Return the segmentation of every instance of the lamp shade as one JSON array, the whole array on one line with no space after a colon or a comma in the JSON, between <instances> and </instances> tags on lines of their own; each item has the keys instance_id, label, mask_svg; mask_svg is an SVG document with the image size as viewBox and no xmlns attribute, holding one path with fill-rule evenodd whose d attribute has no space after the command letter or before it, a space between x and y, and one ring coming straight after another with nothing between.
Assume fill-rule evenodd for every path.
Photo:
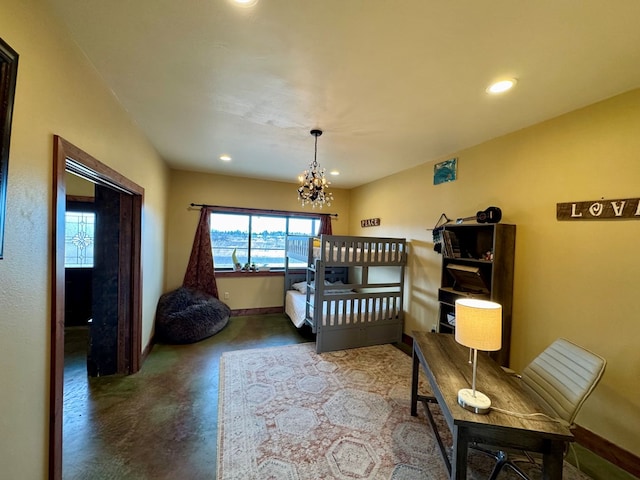
<instances>
[{"instance_id":1,"label":"lamp shade","mask_svg":"<svg viewBox=\"0 0 640 480\"><path fill-rule=\"evenodd\" d=\"M455 340L459 343L470 348L483 351L496 351L501 349L502 343L502 306L497 303L485 300L471 299L460 299L455 301Z\"/></svg>"}]
</instances>

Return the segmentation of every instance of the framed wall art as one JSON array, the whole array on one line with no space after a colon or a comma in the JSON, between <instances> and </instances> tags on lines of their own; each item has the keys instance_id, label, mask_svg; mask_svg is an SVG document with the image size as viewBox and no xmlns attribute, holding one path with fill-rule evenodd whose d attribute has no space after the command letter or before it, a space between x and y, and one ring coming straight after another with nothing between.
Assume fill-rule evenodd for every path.
<instances>
[{"instance_id":1,"label":"framed wall art","mask_svg":"<svg viewBox=\"0 0 640 480\"><path fill-rule=\"evenodd\" d=\"M14 101L17 77L18 54L0 37L0 259L3 259L4 233L8 172L9 154L11 127Z\"/></svg>"},{"instance_id":2,"label":"framed wall art","mask_svg":"<svg viewBox=\"0 0 640 480\"><path fill-rule=\"evenodd\" d=\"M436 185L443 183L455 181L457 174L457 158L454 158L435 164L434 169L434 177L433 184Z\"/></svg>"}]
</instances>

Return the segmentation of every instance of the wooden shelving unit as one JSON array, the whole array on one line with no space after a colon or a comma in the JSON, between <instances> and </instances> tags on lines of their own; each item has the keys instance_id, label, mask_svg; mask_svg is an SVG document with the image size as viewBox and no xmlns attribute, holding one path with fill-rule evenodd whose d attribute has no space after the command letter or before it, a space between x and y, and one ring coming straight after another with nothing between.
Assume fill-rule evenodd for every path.
<instances>
[{"instance_id":1,"label":"wooden shelving unit","mask_svg":"<svg viewBox=\"0 0 640 480\"><path fill-rule=\"evenodd\" d=\"M508 366L509 362L513 293L515 243L516 225L496 223L498 224L462 224L445 226L443 233L443 256L441 274L441 285L438 293L439 307L438 331L444 333L453 333L455 329L455 301L459 298L471 297L490 300L501 304L503 309L502 350L489 354L503 366Z\"/></svg>"}]
</instances>

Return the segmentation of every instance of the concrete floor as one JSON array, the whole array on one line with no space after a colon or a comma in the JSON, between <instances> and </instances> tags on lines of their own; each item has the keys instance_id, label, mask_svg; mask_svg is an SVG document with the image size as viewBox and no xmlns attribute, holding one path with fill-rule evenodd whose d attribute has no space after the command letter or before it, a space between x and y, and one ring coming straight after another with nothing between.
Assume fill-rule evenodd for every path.
<instances>
[{"instance_id":1,"label":"concrete floor","mask_svg":"<svg viewBox=\"0 0 640 480\"><path fill-rule=\"evenodd\" d=\"M304 336L282 315L262 316L233 317L225 328L215 336L192 345L155 345L140 371L135 375L88 378L86 374L86 329L74 328L66 331L64 403L63 446L63 479L215 479L216 461L219 360L224 351L299 343L314 340L310 335Z\"/></svg>"},{"instance_id":2,"label":"concrete floor","mask_svg":"<svg viewBox=\"0 0 640 480\"><path fill-rule=\"evenodd\" d=\"M74 327L66 330L63 443L63 479L68 480L176 479L183 480L215 479L216 465L219 364L220 355L226 351L299 343L314 340L309 332L297 330L284 315L233 317L227 326L215 336L192 345L155 345L140 371L134 375L88 378L86 374L87 329ZM596 480L629 480L634 478L584 449L578 449L582 469Z\"/></svg>"}]
</instances>

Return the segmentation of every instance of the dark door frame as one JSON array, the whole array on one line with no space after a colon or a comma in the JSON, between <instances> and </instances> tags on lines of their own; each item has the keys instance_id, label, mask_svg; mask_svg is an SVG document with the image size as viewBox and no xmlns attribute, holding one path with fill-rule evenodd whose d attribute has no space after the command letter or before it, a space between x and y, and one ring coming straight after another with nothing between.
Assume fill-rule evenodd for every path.
<instances>
[{"instance_id":1,"label":"dark door frame","mask_svg":"<svg viewBox=\"0 0 640 480\"><path fill-rule=\"evenodd\" d=\"M137 372L141 365L142 306L141 301L141 224L144 189L59 136L54 135L53 156L53 210L52 233L52 264L50 382L49 449L49 479L62 480L62 440L63 406L65 286L64 255L64 242L66 199L65 171L69 171L95 183L115 189L131 200L132 208L120 214L120 221L126 234L119 240L128 244L123 251L131 254L121 254L119 259L124 271L130 271L129 287L118 292L120 310L125 309L125 314L119 310L118 329L121 335L118 345L118 373L129 374Z\"/></svg>"}]
</instances>

